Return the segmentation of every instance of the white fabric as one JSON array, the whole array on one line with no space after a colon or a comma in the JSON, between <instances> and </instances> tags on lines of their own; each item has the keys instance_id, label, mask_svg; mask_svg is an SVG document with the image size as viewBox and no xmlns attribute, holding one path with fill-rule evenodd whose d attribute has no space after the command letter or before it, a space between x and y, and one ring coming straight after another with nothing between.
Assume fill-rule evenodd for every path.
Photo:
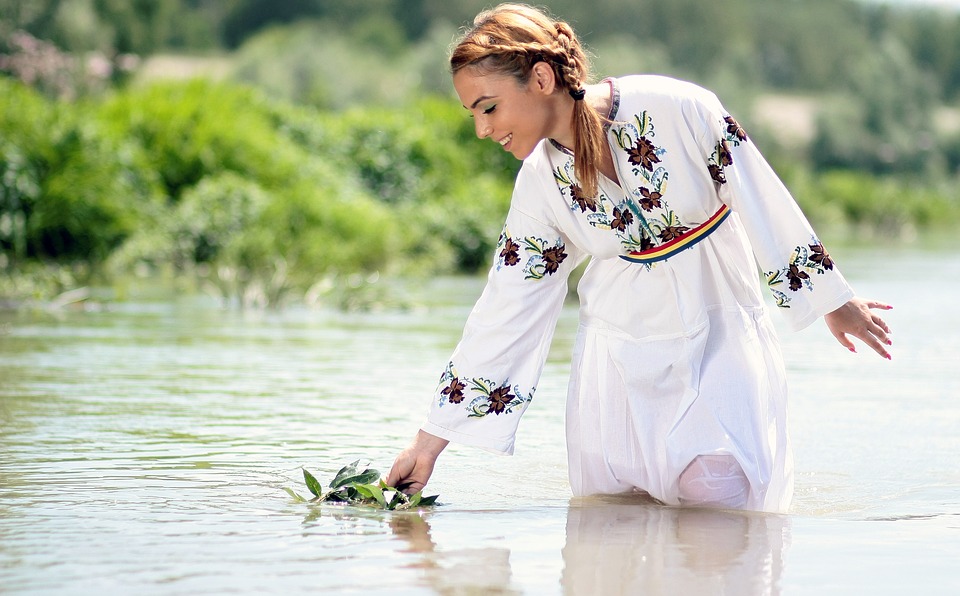
<instances>
[{"instance_id":1,"label":"white fabric","mask_svg":"<svg viewBox=\"0 0 960 596\"><path fill-rule=\"evenodd\" d=\"M611 80L616 100L608 136L621 185L602 177L599 200L592 202L578 196L572 154L544 140L523 164L486 288L468 318L462 339L441 378L424 430L437 436L501 453L512 453L519 419L533 397L565 295L567 275L584 259L591 258L579 285L580 327L574 353L567 407L567 438L571 486L575 495L643 490L667 504L679 504L679 476L698 455L729 455L737 460L750 485L747 509L785 511L792 495L792 467L786 423L786 390L779 346L762 300L758 264L785 317L798 330L854 296L786 189L712 93L691 84L656 76L634 76ZM635 264L619 258L624 253L669 241L671 233L701 224L725 202L733 213L701 243L654 265Z\"/></svg>"},{"instance_id":2,"label":"white fabric","mask_svg":"<svg viewBox=\"0 0 960 596\"><path fill-rule=\"evenodd\" d=\"M739 509L746 507L749 497L750 483L737 461L732 455L700 455L695 458L679 477L679 500L682 505L691 506Z\"/></svg>"}]
</instances>

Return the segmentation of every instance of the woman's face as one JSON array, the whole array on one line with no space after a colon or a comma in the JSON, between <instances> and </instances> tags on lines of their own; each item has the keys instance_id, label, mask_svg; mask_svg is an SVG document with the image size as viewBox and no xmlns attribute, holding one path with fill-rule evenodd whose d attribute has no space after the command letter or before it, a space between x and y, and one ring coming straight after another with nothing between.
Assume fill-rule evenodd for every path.
<instances>
[{"instance_id":1,"label":"woman's face","mask_svg":"<svg viewBox=\"0 0 960 596\"><path fill-rule=\"evenodd\" d=\"M521 85L514 77L480 71L469 67L458 71L453 77L453 84L462 103L471 113L475 121L476 134L480 138L490 138L519 159L525 159L543 138L560 136L556 130L558 101L552 94L554 89L552 71L543 63L544 68L535 67L526 85Z\"/></svg>"}]
</instances>

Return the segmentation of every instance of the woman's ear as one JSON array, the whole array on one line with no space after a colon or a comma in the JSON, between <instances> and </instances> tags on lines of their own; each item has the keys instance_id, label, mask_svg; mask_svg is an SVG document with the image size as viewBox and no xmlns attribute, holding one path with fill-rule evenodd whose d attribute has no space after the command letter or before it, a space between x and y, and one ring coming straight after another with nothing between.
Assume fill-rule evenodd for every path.
<instances>
[{"instance_id":1,"label":"woman's ear","mask_svg":"<svg viewBox=\"0 0 960 596\"><path fill-rule=\"evenodd\" d=\"M545 95L551 95L554 91L556 87L556 77L553 69L548 63L540 61L533 65L531 81L535 90Z\"/></svg>"}]
</instances>

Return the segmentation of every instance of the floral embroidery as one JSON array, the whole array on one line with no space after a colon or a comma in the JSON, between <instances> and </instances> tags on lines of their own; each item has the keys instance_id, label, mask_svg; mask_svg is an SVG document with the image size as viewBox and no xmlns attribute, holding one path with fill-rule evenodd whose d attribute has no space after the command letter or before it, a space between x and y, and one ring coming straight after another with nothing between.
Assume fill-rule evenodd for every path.
<instances>
[{"instance_id":1,"label":"floral embroidery","mask_svg":"<svg viewBox=\"0 0 960 596\"><path fill-rule=\"evenodd\" d=\"M562 195L570 197L569 207L571 211L577 211L581 213L592 212L586 216L590 224L596 226L598 222L605 222L605 211L602 206L606 198L603 192L598 189L598 197L588 197L583 194L582 189L574 180L574 163L572 158L568 158L565 163L554 170L554 178L557 183Z\"/></svg>"},{"instance_id":2,"label":"floral embroidery","mask_svg":"<svg viewBox=\"0 0 960 596\"><path fill-rule=\"evenodd\" d=\"M727 125L726 132L728 136L731 136L738 141L746 141L748 137L745 131L735 119L732 116L728 115L723 119Z\"/></svg>"},{"instance_id":3,"label":"floral embroidery","mask_svg":"<svg viewBox=\"0 0 960 596\"><path fill-rule=\"evenodd\" d=\"M748 140L747 134L737 121L732 116L726 115L724 119L725 127L723 137L718 142L713 152L709 158L707 167L712 179L719 184L725 184L727 180L723 169L733 164L733 157L730 148L731 142L734 147Z\"/></svg>"},{"instance_id":4,"label":"floral embroidery","mask_svg":"<svg viewBox=\"0 0 960 596\"><path fill-rule=\"evenodd\" d=\"M663 227L658 236L663 242L668 242L680 237L685 233L691 229L687 226L673 225Z\"/></svg>"},{"instance_id":5,"label":"floral embroidery","mask_svg":"<svg viewBox=\"0 0 960 596\"><path fill-rule=\"evenodd\" d=\"M662 208L662 194L657 191L651 191L643 186L639 190L642 198L639 200L641 208L645 211L650 212L654 208Z\"/></svg>"},{"instance_id":6,"label":"floral embroidery","mask_svg":"<svg viewBox=\"0 0 960 596\"><path fill-rule=\"evenodd\" d=\"M522 247L529 256L523 269L525 279L541 279L548 275L552 275L558 271L559 267L568 256L562 241L558 239L556 244L551 246L543 239L531 236L521 239L515 239L510 236L509 230L505 227L501 233L498 243L496 265L498 271L504 267L511 267L520 264L520 251Z\"/></svg>"},{"instance_id":7,"label":"floral embroidery","mask_svg":"<svg viewBox=\"0 0 960 596\"><path fill-rule=\"evenodd\" d=\"M668 242L675 239L691 229L687 226L682 225L679 219L673 211L668 210L661 218L650 222L650 232L663 242Z\"/></svg>"},{"instance_id":8,"label":"floral embroidery","mask_svg":"<svg viewBox=\"0 0 960 596\"><path fill-rule=\"evenodd\" d=\"M440 384L445 386L440 392L439 406L442 407L448 403L457 405L462 403L466 396L464 392L467 388L466 380L469 384L470 400L465 406L469 417L483 417L491 414L495 415L508 414L523 408L532 400L534 390L524 396L517 386L510 387L509 382L499 383L480 377L469 379L463 379L459 378L454 368L453 362L449 362L440 379Z\"/></svg>"},{"instance_id":9,"label":"floral embroidery","mask_svg":"<svg viewBox=\"0 0 960 596\"><path fill-rule=\"evenodd\" d=\"M618 144L627 154L629 163L635 166L632 170L635 175L642 175L649 181L646 173L655 175L663 169L655 165L661 163L661 157L667 152L662 148L658 147L649 139L656 136L652 119L646 111L640 114L635 116L634 122L628 122L612 128Z\"/></svg>"},{"instance_id":10,"label":"floral embroidery","mask_svg":"<svg viewBox=\"0 0 960 596\"><path fill-rule=\"evenodd\" d=\"M642 217L633 202L625 198L619 204L615 204L603 191L599 189L597 198L584 201L580 194L580 188L574 180L573 167L573 158L568 158L566 162L555 169L554 176L562 196L570 198L569 207L571 211L583 214L590 225L599 229L614 231L626 251L638 250L646 240L643 236L642 230L639 238L635 226L638 217ZM659 204L659 192L648 201L656 200ZM641 226L646 224L642 221Z\"/></svg>"},{"instance_id":11,"label":"floral embroidery","mask_svg":"<svg viewBox=\"0 0 960 596\"><path fill-rule=\"evenodd\" d=\"M833 270L834 263L829 254L818 240L814 237L811 244L796 247L787 265L778 270L770 271L765 273L767 284L774 296L778 307L789 308L790 296L782 289L785 282L789 291L796 292L805 287L809 290L813 290L812 274L820 275Z\"/></svg>"},{"instance_id":12,"label":"floral embroidery","mask_svg":"<svg viewBox=\"0 0 960 596\"><path fill-rule=\"evenodd\" d=\"M655 143L656 134L653 119L648 112L643 111L631 120L617 123L609 129L632 167L631 172L637 177L637 181L622 180L625 189L630 188L631 195L616 203L600 190L597 199L588 200L584 198L574 175L572 157L554 170L554 177L563 196L569 199L569 209L584 215L588 223L595 227L615 231L625 251L646 251L676 239L691 230L668 206L665 196L669 173L663 164L667 151ZM737 122L730 117L725 123L725 129L729 142L738 143L746 139L746 135ZM716 162L716 174L722 177L722 163L733 163L725 138L722 145L711 159Z\"/></svg>"},{"instance_id":13,"label":"floral embroidery","mask_svg":"<svg viewBox=\"0 0 960 596\"><path fill-rule=\"evenodd\" d=\"M446 396L448 401L454 404L458 404L462 402L464 397L463 389L465 388L465 384L458 378L454 377L450 382L449 386L445 387L441 392L441 394Z\"/></svg>"},{"instance_id":14,"label":"floral embroidery","mask_svg":"<svg viewBox=\"0 0 960 596\"><path fill-rule=\"evenodd\" d=\"M628 225L629 227L633 222L633 216L630 211L625 209L623 210L615 207L613 211L613 219L610 224L611 228L623 233Z\"/></svg>"},{"instance_id":15,"label":"floral embroidery","mask_svg":"<svg viewBox=\"0 0 960 596\"><path fill-rule=\"evenodd\" d=\"M487 414L492 413L498 415L506 411L509 403L514 400L516 396L510 393L510 388L507 386L502 386L492 391L487 397L488 401L486 411Z\"/></svg>"},{"instance_id":16,"label":"floral embroidery","mask_svg":"<svg viewBox=\"0 0 960 596\"><path fill-rule=\"evenodd\" d=\"M514 266L518 264L519 260L519 250L520 246L514 242L512 238L506 238L499 256L507 266Z\"/></svg>"},{"instance_id":17,"label":"floral embroidery","mask_svg":"<svg viewBox=\"0 0 960 596\"><path fill-rule=\"evenodd\" d=\"M652 172L654 168L654 163L660 163L660 159L656 152L657 148L645 137L639 137L633 147L627 148L628 157L630 164L639 165L648 171Z\"/></svg>"},{"instance_id":18,"label":"floral embroidery","mask_svg":"<svg viewBox=\"0 0 960 596\"><path fill-rule=\"evenodd\" d=\"M829 270L833 270L833 262L829 255L821 244L817 244L808 246L812 251L809 257L810 260L823 266L824 269Z\"/></svg>"},{"instance_id":19,"label":"floral embroidery","mask_svg":"<svg viewBox=\"0 0 960 596\"><path fill-rule=\"evenodd\" d=\"M576 184L571 184L570 189L573 201L580 209L582 214L588 209L593 212L597 212L597 199L595 198L584 195L580 186Z\"/></svg>"},{"instance_id":20,"label":"floral embroidery","mask_svg":"<svg viewBox=\"0 0 960 596\"><path fill-rule=\"evenodd\" d=\"M548 247L546 240L531 236L523 239L525 250L531 254L524 269L525 279L541 279L547 275L551 275L557 272L561 263L566 259L567 255L564 244L559 239L555 246Z\"/></svg>"}]
</instances>

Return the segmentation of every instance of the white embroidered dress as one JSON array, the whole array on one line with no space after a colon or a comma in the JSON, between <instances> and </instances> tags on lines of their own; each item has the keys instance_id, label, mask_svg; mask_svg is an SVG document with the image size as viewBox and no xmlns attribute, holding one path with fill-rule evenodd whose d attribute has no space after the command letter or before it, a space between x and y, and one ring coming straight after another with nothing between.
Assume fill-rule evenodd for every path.
<instances>
[{"instance_id":1,"label":"white embroidered dress","mask_svg":"<svg viewBox=\"0 0 960 596\"><path fill-rule=\"evenodd\" d=\"M486 287L469 317L462 338L440 380L423 430L449 440L511 455L518 422L534 395L566 291L568 274L587 257L591 259L579 283L580 325L574 350L566 416L570 483L575 495L616 493L639 489L668 504L678 504L678 476L696 456L724 454L736 457L751 485L748 509L785 512L792 496L792 461L786 424L787 391L779 345L762 299L758 264L782 312L798 330L851 299L851 291L792 198L741 128L710 91L670 78L643 75L609 80L614 100L607 134L621 186L601 176L599 197L583 198L574 175L572 154L550 141L543 141L523 163ZM726 205L731 214L697 243L653 263L630 262L624 256L683 244Z\"/></svg>"}]
</instances>

